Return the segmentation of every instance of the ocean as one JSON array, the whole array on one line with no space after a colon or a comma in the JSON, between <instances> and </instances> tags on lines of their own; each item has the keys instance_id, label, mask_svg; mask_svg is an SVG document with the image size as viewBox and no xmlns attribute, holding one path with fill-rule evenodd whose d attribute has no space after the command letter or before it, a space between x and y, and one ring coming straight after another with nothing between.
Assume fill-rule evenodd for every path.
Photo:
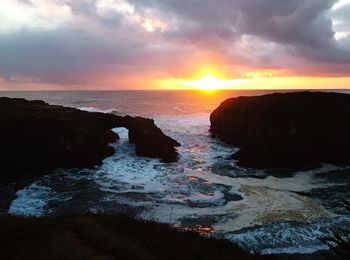
<instances>
[{"instance_id":1,"label":"ocean","mask_svg":"<svg viewBox=\"0 0 350 260\"><path fill-rule=\"evenodd\" d=\"M153 118L158 126L167 134L182 144L178 149L180 157L178 162L166 164L158 160L136 156L134 150L134 145L128 142L127 130L123 128L113 129L122 138L112 145L116 148L115 155L104 160L103 164L92 169L57 169L54 174L47 175L37 180L27 187L17 192L17 197L12 203L8 213L15 215L36 216L48 216L66 214L97 213L111 214L120 213L130 214L136 217L170 224L185 230L193 230L204 235L223 237L237 243L248 250L264 254L281 253L311 253L329 249L320 239L331 235L330 226L349 226L350 222L349 212L344 209L341 199L350 197L350 168L324 164L321 168L293 172L286 170L266 171L240 167L232 160L228 159L237 148L229 146L209 136L210 113L226 98L244 95L248 96L272 93L272 91L243 91L233 90L211 92L189 91L107 91L1 92L0 96L19 97L32 100L40 99L52 104L74 107L87 111L96 111L121 115L136 115Z\"/></svg>"}]
</instances>

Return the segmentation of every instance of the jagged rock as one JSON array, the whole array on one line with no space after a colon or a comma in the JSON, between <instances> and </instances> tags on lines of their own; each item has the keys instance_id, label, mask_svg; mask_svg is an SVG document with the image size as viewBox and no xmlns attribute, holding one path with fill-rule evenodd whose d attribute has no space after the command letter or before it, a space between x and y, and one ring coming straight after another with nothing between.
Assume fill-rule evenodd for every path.
<instances>
[{"instance_id":1,"label":"jagged rock","mask_svg":"<svg viewBox=\"0 0 350 260\"><path fill-rule=\"evenodd\" d=\"M346 164L350 163L350 95L337 93L309 92L283 93L278 93L264 96L231 98L223 102L211 115L211 133L225 142L242 148L232 156L242 165L253 167L300 167L315 166L323 163Z\"/></svg>"},{"instance_id":2,"label":"jagged rock","mask_svg":"<svg viewBox=\"0 0 350 260\"><path fill-rule=\"evenodd\" d=\"M130 141L135 143L137 155L159 158L166 162L172 162L176 160L178 155L175 146L179 145L176 141L167 136L154 124L153 120L137 117L125 117L109 114L84 112L77 109L50 105L42 101L29 101L21 99L0 98L0 169L1 175L13 175L17 174L30 175L40 175L44 171L61 168L89 167L100 164L104 158L113 154L114 150L109 144L119 138L111 129L117 127L125 127L129 129Z\"/></svg>"},{"instance_id":3,"label":"jagged rock","mask_svg":"<svg viewBox=\"0 0 350 260\"><path fill-rule=\"evenodd\" d=\"M165 162L173 162L177 160L178 155L174 147L181 145L176 141L169 137L163 134L161 130L155 125L153 120L140 117L133 117L127 116L124 118L126 121L126 126L129 130L129 140L136 144L136 153L141 156L145 156L153 158L161 158Z\"/></svg>"}]
</instances>

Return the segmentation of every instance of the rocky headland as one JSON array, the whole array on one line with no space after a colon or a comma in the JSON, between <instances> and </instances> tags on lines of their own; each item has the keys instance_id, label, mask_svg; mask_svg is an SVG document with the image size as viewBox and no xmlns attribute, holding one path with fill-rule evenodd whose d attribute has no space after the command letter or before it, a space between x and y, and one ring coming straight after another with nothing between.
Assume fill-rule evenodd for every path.
<instances>
[{"instance_id":1,"label":"rocky headland","mask_svg":"<svg viewBox=\"0 0 350 260\"><path fill-rule=\"evenodd\" d=\"M110 114L85 112L77 109L60 106L50 105L42 101L28 101L24 99L0 98L0 190L0 209L5 209L9 206L9 202L13 199L17 190L22 188L41 175L48 174L57 168L84 168L91 167L101 164L103 160L115 152L110 143L115 142L119 137L111 129L118 127L126 127L129 131L129 141L134 143L137 155L160 159L164 162L173 162L177 160L178 154L175 147L181 144L167 136L156 126L153 120L139 117L121 116Z\"/></svg>"},{"instance_id":2,"label":"rocky headland","mask_svg":"<svg viewBox=\"0 0 350 260\"><path fill-rule=\"evenodd\" d=\"M85 112L74 108L50 105L42 101L29 101L21 99L0 98L0 133L1 137L0 152L0 169L1 175L41 174L42 172L58 168L69 168L90 167L100 164L104 158L113 154L114 150L109 144L115 141L120 137L110 130L117 127L126 127L129 131L129 140L135 144L137 155L160 159L165 162L176 162L178 154L175 148L179 143L167 136L155 125L153 120L139 117L121 116L110 114Z\"/></svg>"},{"instance_id":3,"label":"rocky headland","mask_svg":"<svg viewBox=\"0 0 350 260\"><path fill-rule=\"evenodd\" d=\"M213 136L219 138L228 144L239 147L239 151L232 156L240 165L261 168L284 167L311 167L320 165L321 163L346 164L350 163L350 95L337 93L313 92L296 92L294 93L278 93L260 96L231 98L223 102L210 116L211 126L210 130Z\"/></svg>"}]
</instances>

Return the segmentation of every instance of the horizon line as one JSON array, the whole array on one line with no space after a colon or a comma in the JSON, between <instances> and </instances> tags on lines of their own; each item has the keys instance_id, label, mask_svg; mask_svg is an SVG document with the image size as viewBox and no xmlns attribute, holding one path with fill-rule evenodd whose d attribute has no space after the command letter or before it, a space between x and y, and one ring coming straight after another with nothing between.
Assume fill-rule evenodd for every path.
<instances>
[{"instance_id":1,"label":"horizon line","mask_svg":"<svg viewBox=\"0 0 350 260\"><path fill-rule=\"evenodd\" d=\"M327 89L323 88L318 89L308 88L282 89L284 88L278 89L271 89L268 88L264 89L218 89L212 90L190 89L69 89L63 90L64 89L52 90L54 89L43 90L0 90L0 94L2 92L115 92L122 91L126 92L141 91L147 92L164 91L187 91L204 92L237 91L333 91L350 90L350 88L340 88L336 89L328 88Z\"/></svg>"}]
</instances>

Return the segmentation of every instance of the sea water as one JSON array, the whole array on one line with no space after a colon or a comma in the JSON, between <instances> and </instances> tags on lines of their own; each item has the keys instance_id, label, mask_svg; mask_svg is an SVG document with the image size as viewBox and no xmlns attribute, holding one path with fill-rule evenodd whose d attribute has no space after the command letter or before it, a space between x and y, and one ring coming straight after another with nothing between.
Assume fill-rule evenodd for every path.
<instances>
[{"instance_id":1,"label":"sea water","mask_svg":"<svg viewBox=\"0 0 350 260\"><path fill-rule=\"evenodd\" d=\"M350 191L350 168L324 164L321 168L293 172L280 170L272 172L236 166L236 162L228 158L239 149L227 145L209 135L210 113L226 98L241 95L258 95L269 91L226 91L211 93L188 91L126 91L104 92L14 92L1 93L1 96L22 97L29 99L41 99L50 103L74 107L87 111L97 111L106 113L138 115L153 118L155 122L165 133L182 144L178 149L180 157L178 162L166 164L154 159L136 156L133 144L129 142L127 129L123 128L112 129L122 138L112 145L116 150L114 155L104 160L103 164L92 169L60 169L37 180L27 187L17 192L17 197L10 206L9 213L15 215L38 216L67 214L96 213L112 214L117 213L130 214L138 218L148 219L170 224L185 230L193 230L204 235L224 237L239 244L246 249L264 254L281 253L312 253L329 248L322 242L323 238L331 235L330 227L349 226L350 218L342 206L341 198L348 198Z\"/></svg>"}]
</instances>

